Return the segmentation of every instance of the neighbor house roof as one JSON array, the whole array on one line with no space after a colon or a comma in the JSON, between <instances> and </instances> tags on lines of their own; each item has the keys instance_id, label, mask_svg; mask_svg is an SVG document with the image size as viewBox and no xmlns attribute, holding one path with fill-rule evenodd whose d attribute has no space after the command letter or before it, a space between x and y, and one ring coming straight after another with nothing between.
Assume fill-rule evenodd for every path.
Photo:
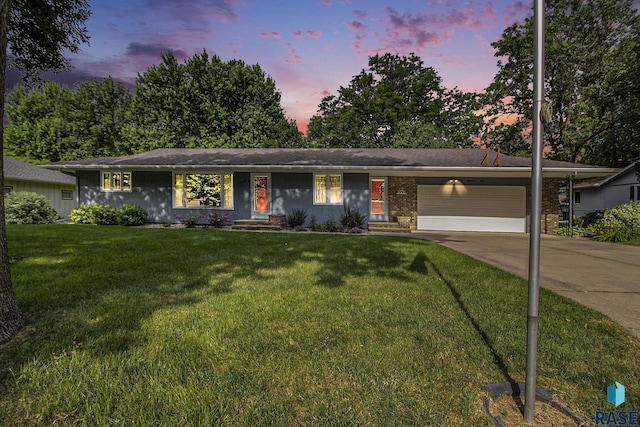
<instances>
[{"instance_id":1,"label":"neighbor house roof","mask_svg":"<svg viewBox=\"0 0 640 427\"><path fill-rule=\"evenodd\" d=\"M159 149L135 155L51 163L44 167L69 171L102 169L163 170L187 169L198 170L232 168L236 171L304 171L313 170L366 171L370 173L393 173L397 175L438 176L449 173L459 176L469 176L481 174L488 176L531 176L531 158L500 155L492 151L487 161L485 150L477 149L282 149L267 149ZM543 160L543 173L548 177L564 177L568 175L599 176L613 173L616 169L549 160Z\"/></svg>"},{"instance_id":2,"label":"neighbor house roof","mask_svg":"<svg viewBox=\"0 0 640 427\"><path fill-rule=\"evenodd\" d=\"M598 178L594 178L583 181L574 185L574 189L586 188L603 187L611 182L633 170L637 166L635 165L640 165L640 160L637 160L618 172L604 177Z\"/></svg>"},{"instance_id":3,"label":"neighbor house roof","mask_svg":"<svg viewBox=\"0 0 640 427\"><path fill-rule=\"evenodd\" d=\"M37 182L61 184L72 185L76 185L76 178L72 176L40 167L5 156L3 157L4 165L4 178L10 180Z\"/></svg>"}]
</instances>

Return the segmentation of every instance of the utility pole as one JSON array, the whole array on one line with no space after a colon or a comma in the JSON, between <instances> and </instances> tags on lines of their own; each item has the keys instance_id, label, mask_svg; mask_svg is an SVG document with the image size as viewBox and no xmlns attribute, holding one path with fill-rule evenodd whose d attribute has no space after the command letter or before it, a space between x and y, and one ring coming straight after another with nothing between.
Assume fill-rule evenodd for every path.
<instances>
[{"instance_id":1,"label":"utility pole","mask_svg":"<svg viewBox=\"0 0 640 427\"><path fill-rule=\"evenodd\" d=\"M524 417L526 422L533 423L535 414L536 379L537 357L538 320L540 249L541 216L542 204L542 162L543 140L543 125L541 115L541 111L545 96L544 87L545 68L544 63L545 9L544 0L534 0L534 55L533 110L532 180L531 184L532 188L531 201L532 217L530 233L528 299L526 372Z\"/></svg>"}]
</instances>

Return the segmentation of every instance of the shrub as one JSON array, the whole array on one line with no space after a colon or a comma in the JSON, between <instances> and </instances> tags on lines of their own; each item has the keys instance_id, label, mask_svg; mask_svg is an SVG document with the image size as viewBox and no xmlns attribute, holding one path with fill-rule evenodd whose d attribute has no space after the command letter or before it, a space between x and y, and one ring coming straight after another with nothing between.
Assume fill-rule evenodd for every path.
<instances>
[{"instance_id":1,"label":"shrub","mask_svg":"<svg viewBox=\"0 0 640 427\"><path fill-rule=\"evenodd\" d=\"M6 196L5 201L5 218L7 223L20 224L36 224L51 223L60 218L57 212L51 206L50 201L43 196L34 192L21 191L13 192Z\"/></svg>"},{"instance_id":2,"label":"shrub","mask_svg":"<svg viewBox=\"0 0 640 427\"><path fill-rule=\"evenodd\" d=\"M351 208L350 206L344 205L344 212L341 218L341 223L344 228L351 230L355 228L359 229L363 229L367 216L362 214L358 209Z\"/></svg>"},{"instance_id":3,"label":"shrub","mask_svg":"<svg viewBox=\"0 0 640 427\"><path fill-rule=\"evenodd\" d=\"M342 231L342 229L332 217L329 217L322 225L322 230L320 231L331 232L337 232Z\"/></svg>"},{"instance_id":4,"label":"shrub","mask_svg":"<svg viewBox=\"0 0 640 427\"><path fill-rule=\"evenodd\" d=\"M90 207L90 215L92 222L90 223L97 225L114 225L118 224L117 213L117 209L107 205L93 204Z\"/></svg>"},{"instance_id":5,"label":"shrub","mask_svg":"<svg viewBox=\"0 0 640 427\"><path fill-rule=\"evenodd\" d=\"M602 241L625 242L636 239L640 239L640 202L630 202L625 204L620 204L604 210L602 217L596 222L595 227L597 234L592 238Z\"/></svg>"},{"instance_id":6,"label":"shrub","mask_svg":"<svg viewBox=\"0 0 640 427\"><path fill-rule=\"evenodd\" d=\"M293 209L287 213L286 218L286 222L288 226L295 229L296 227L303 226L305 222L307 217L307 213L305 209Z\"/></svg>"},{"instance_id":7,"label":"shrub","mask_svg":"<svg viewBox=\"0 0 640 427\"><path fill-rule=\"evenodd\" d=\"M603 215L603 211L593 211L585 214L577 220L577 225L582 228L587 227L594 225L601 219Z\"/></svg>"},{"instance_id":8,"label":"shrub","mask_svg":"<svg viewBox=\"0 0 640 427\"><path fill-rule=\"evenodd\" d=\"M91 207L88 205L82 204L70 210L69 219L76 224L93 224L91 214Z\"/></svg>"},{"instance_id":9,"label":"shrub","mask_svg":"<svg viewBox=\"0 0 640 427\"><path fill-rule=\"evenodd\" d=\"M83 204L71 210L69 217L72 222L79 224L108 225L116 225L116 224L128 226L137 225L141 225L145 223L147 218L147 212L142 208L136 205L132 205L124 204L120 210L107 205L93 204L89 205Z\"/></svg>"},{"instance_id":10,"label":"shrub","mask_svg":"<svg viewBox=\"0 0 640 427\"><path fill-rule=\"evenodd\" d=\"M124 204L121 208L117 210L116 216L118 225L129 226L135 226L142 225L146 222L147 218L147 212L141 207L137 205Z\"/></svg>"},{"instance_id":11,"label":"shrub","mask_svg":"<svg viewBox=\"0 0 640 427\"><path fill-rule=\"evenodd\" d=\"M179 215L174 215L175 218L182 224L187 228L192 228L199 223L200 216L190 215L181 216Z\"/></svg>"},{"instance_id":12,"label":"shrub","mask_svg":"<svg viewBox=\"0 0 640 427\"><path fill-rule=\"evenodd\" d=\"M313 215L311 216L310 229L313 231L320 231L319 229L319 225L317 221L317 219L315 215Z\"/></svg>"},{"instance_id":13,"label":"shrub","mask_svg":"<svg viewBox=\"0 0 640 427\"><path fill-rule=\"evenodd\" d=\"M216 228L220 228L230 222L230 212L224 212L221 214L218 212L213 212L215 213L205 215L204 217L209 224Z\"/></svg>"}]
</instances>

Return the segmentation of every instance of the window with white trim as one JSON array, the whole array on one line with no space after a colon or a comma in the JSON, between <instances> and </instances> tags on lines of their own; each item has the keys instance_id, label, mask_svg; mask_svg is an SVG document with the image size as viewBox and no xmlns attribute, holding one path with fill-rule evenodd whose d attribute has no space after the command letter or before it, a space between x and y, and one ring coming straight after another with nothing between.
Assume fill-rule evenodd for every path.
<instances>
[{"instance_id":1,"label":"window with white trim","mask_svg":"<svg viewBox=\"0 0 640 427\"><path fill-rule=\"evenodd\" d=\"M342 174L314 174L314 204L343 204L342 189Z\"/></svg>"},{"instance_id":2,"label":"window with white trim","mask_svg":"<svg viewBox=\"0 0 640 427\"><path fill-rule=\"evenodd\" d=\"M116 172L108 171L102 171L101 174L101 191L124 192L132 192L132 172L124 172L120 171Z\"/></svg>"},{"instance_id":3,"label":"window with white trim","mask_svg":"<svg viewBox=\"0 0 640 427\"><path fill-rule=\"evenodd\" d=\"M175 173L173 182L174 204L174 208L209 208L213 207L228 208L233 208L233 174L178 173Z\"/></svg>"}]
</instances>

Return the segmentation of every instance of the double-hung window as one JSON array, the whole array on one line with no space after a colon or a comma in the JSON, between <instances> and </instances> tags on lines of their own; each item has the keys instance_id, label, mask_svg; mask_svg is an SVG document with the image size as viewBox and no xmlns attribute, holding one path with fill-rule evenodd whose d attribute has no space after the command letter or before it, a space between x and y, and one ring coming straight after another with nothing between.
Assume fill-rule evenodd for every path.
<instances>
[{"instance_id":1,"label":"double-hung window","mask_svg":"<svg viewBox=\"0 0 640 427\"><path fill-rule=\"evenodd\" d=\"M233 174L183 173L175 173L173 186L174 192L174 207L179 208L208 208L212 207L229 208L233 208Z\"/></svg>"},{"instance_id":2,"label":"double-hung window","mask_svg":"<svg viewBox=\"0 0 640 427\"><path fill-rule=\"evenodd\" d=\"M120 171L116 172L107 171L103 171L101 174L101 191L126 192L132 192L132 172L124 172Z\"/></svg>"},{"instance_id":3,"label":"double-hung window","mask_svg":"<svg viewBox=\"0 0 640 427\"><path fill-rule=\"evenodd\" d=\"M314 174L314 204L343 204L342 189L342 174Z\"/></svg>"}]
</instances>

